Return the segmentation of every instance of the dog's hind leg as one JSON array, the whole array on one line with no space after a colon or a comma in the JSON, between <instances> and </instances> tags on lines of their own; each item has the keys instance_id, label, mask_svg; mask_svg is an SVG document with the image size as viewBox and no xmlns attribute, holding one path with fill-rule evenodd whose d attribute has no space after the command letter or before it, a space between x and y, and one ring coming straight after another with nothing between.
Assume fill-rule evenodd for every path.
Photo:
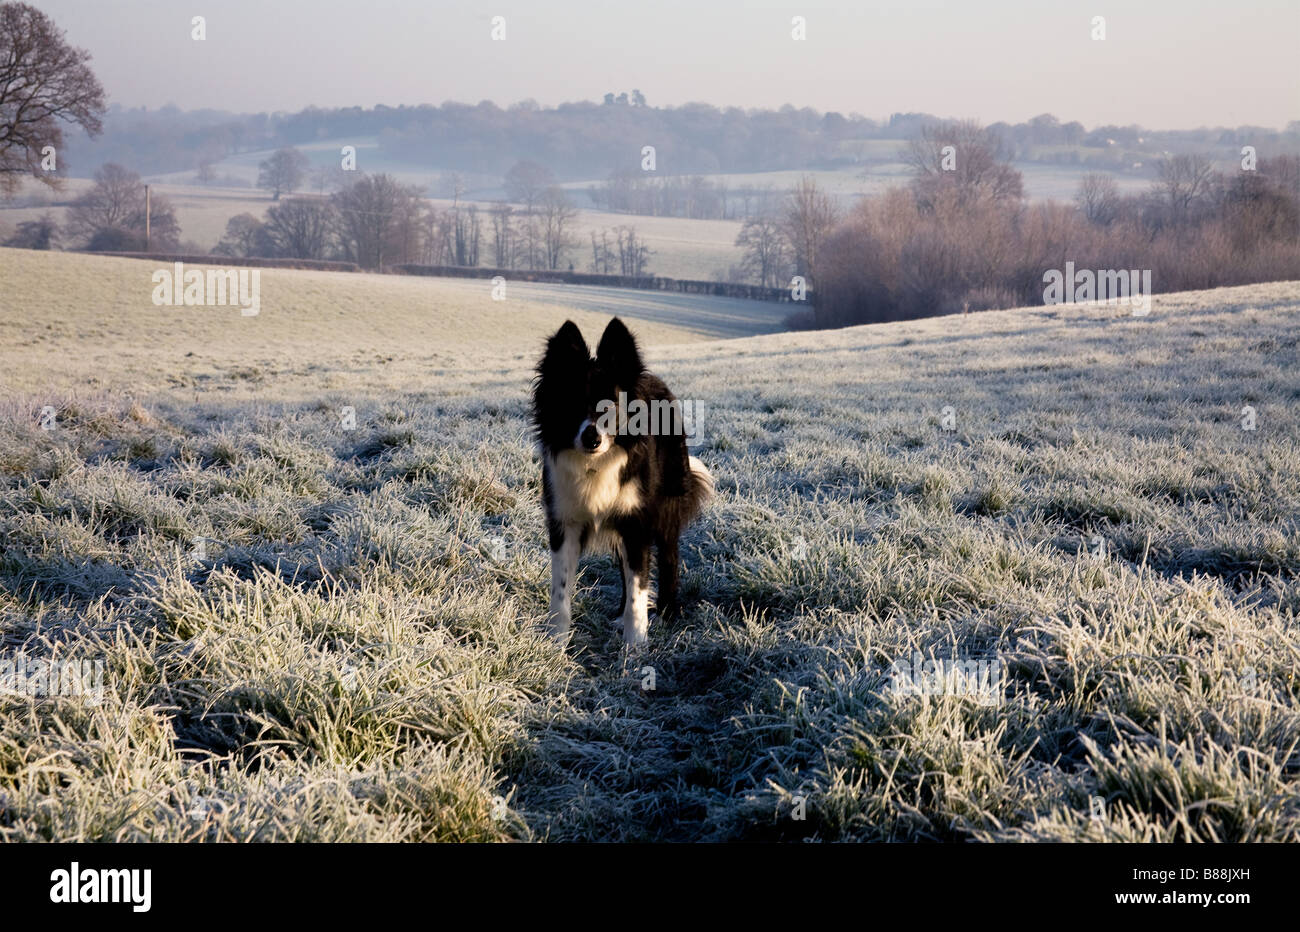
<instances>
[{"instance_id":1,"label":"dog's hind leg","mask_svg":"<svg viewBox=\"0 0 1300 932\"><path fill-rule=\"evenodd\" d=\"M578 560L580 553L580 535L578 527L551 527L552 573L550 593L549 625L551 636L561 643L567 642L571 626L572 599Z\"/></svg>"},{"instance_id":2,"label":"dog's hind leg","mask_svg":"<svg viewBox=\"0 0 1300 932\"><path fill-rule=\"evenodd\" d=\"M657 613L661 620L668 621L675 617L678 611L677 592L678 587L679 559L678 542L676 538L661 537L657 540L658 568Z\"/></svg>"},{"instance_id":3,"label":"dog's hind leg","mask_svg":"<svg viewBox=\"0 0 1300 932\"><path fill-rule=\"evenodd\" d=\"M621 597L618 615L621 618L626 609L628 596L627 563L620 546L617 554L617 558L619 563L621 588Z\"/></svg>"}]
</instances>

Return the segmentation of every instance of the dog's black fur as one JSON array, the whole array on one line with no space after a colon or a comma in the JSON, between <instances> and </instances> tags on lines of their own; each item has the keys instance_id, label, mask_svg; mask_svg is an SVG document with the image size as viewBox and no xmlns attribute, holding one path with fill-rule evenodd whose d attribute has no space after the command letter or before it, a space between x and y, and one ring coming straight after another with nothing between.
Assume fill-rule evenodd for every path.
<instances>
[{"instance_id":1,"label":"dog's black fur","mask_svg":"<svg viewBox=\"0 0 1300 932\"><path fill-rule=\"evenodd\" d=\"M635 338L620 319L614 317L605 330L593 358L578 327L569 320L549 339L534 380L533 417L543 461L543 494L552 559L559 559L568 534L579 534L579 554L597 546L615 550L625 573L621 614L628 610L627 578L648 583L650 548L654 545L658 556L658 615L665 620L676 613L679 566L679 539L685 526L697 516L712 490L712 480L704 466L689 456L679 406L664 381L645 370ZM615 405L624 391L629 408L634 400L671 402L672 431L646 434L610 433L611 440L598 439L600 454L595 456L592 434L602 400ZM601 503L612 494L608 483L588 482L573 476L596 476L595 463L607 463L602 469L617 469L617 501L608 509ZM567 632L567 616L557 625ZM634 639L625 622L625 637ZM563 469L556 465L565 456Z\"/></svg>"}]
</instances>

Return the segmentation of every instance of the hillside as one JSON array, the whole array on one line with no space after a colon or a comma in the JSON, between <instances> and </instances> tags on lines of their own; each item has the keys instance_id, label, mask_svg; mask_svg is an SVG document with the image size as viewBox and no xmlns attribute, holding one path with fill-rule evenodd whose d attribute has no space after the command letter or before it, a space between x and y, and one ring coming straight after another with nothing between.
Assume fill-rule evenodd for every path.
<instances>
[{"instance_id":1,"label":"hillside","mask_svg":"<svg viewBox=\"0 0 1300 932\"><path fill-rule=\"evenodd\" d=\"M157 390L218 391L238 397L270 391L300 395L325 388L410 389L439 371L461 372L506 361L531 365L538 346L569 316L586 328L600 327L611 312L634 321L650 342L672 344L777 331L792 305L675 293L508 282L505 301L492 301L490 280L271 269L261 270L260 314L245 318L237 308L154 306L152 274L169 263L69 253L0 249L0 273L6 285L0 296L0 332L11 388L109 388L143 394Z\"/></svg>"},{"instance_id":2,"label":"hillside","mask_svg":"<svg viewBox=\"0 0 1300 932\"><path fill-rule=\"evenodd\" d=\"M700 456L717 477L719 496L683 541L685 616L671 627L652 621L648 651L628 656L614 627L618 571L605 559L584 562L575 607L575 644L562 654L539 634L550 578L527 414L528 377L540 336L567 314L593 339L607 315L563 306L561 294L485 312L466 283L298 272L265 273L262 315L244 320L221 309L157 310L148 303L146 262L1 252L0 367L0 607L7 643L33 655L103 659L104 699L0 697L0 839L66 840L1132 840L1300 841L1300 591L1297 320L1300 282L1155 296L1149 318L1098 305L1020 309L817 333L722 338L628 298L651 362L679 396L704 403ZM992 662L1004 675L991 695L897 695L898 665L916 658ZM37 426L43 405L57 409L54 430ZM341 405L355 408L356 430L340 428Z\"/></svg>"}]
</instances>

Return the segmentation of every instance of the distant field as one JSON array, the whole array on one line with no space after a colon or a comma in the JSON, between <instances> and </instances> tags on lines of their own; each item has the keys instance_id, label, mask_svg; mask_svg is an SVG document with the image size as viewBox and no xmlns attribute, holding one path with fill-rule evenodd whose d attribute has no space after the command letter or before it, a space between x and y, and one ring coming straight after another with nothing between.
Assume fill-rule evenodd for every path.
<instances>
[{"instance_id":1,"label":"distant field","mask_svg":"<svg viewBox=\"0 0 1300 932\"><path fill-rule=\"evenodd\" d=\"M858 197L879 195L891 187L905 187L910 181L912 170L901 161L872 161L852 170L822 170L807 172L793 171L706 176L716 183L724 182L733 189L744 186L760 187L769 186L778 191L791 189L804 174L813 177L822 188L837 196L846 206ZM1015 163L1015 168L1023 174L1026 197L1032 201L1052 199L1068 202L1075 196L1081 177L1091 169L1033 163ZM1150 187L1151 179L1128 175L1114 174L1123 194L1137 193Z\"/></svg>"},{"instance_id":2,"label":"distant field","mask_svg":"<svg viewBox=\"0 0 1300 932\"><path fill-rule=\"evenodd\" d=\"M1084 175L1095 170L1082 166L1051 165L1035 163L1016 163L1015 167L1023 173L1026 195L1033 200L1055 200L1063 202L1070 202L1077 193L1079 184ZM1113 177L1121 193L1127 195L1138 194L1149 190L1154 182L1151 177L1134 174L1103 173Z\"/></svg>"},{"instance_id":3,"label":"distant field","mask_svg":"<svg viewBox=\"0 0 1300 932\"><path fill-rule=\"evenodd\" d=\"M418 185L436 195L454 172L392 159L384 156L377 137L362 137L326 140L295 146L311 160L312 166L337 167L341 164L342 146L349 145L356 149L357 170L369 173L389 173L403 183ZM212 166L218 177L231 176L254 185L259 175L259 163L266 159L273 150L256 150L231 155ZM467 196L471 199L500 198L501 177L460 171L456 173L469 188ZM184 186L193 182L194 170L157 175L149 179L159 183Z\"/></svg>"},{"instance_id":4,"label":"distant field","mask_svg":"<svg viewBox=\"0 0 1300 932\"><path fill-rule=\"evenodd\" d=\"M577 245L567 254L577 270L588 271L591 257L590 234L622 225L633 225L651 249L649 271L653 274L676 278L714 280L715 273L741 261L741 250L733 244L742 224L737 221L697 221L668 218L640 217L582 209L573 232ZM263 219L267 208L273 203L268 195L259 189L208 188L191 185L158 184L153 190L168 197L176 207L183 240L192 240L209 250L220 240L230 217L246 212ZM0 234L6 234L21 222L33 220L49 211L61 225L68 210L64 206L0 207ZM63 194L45 194L44 189L32 187L26 192L63 201L70 200L90 184L84 179L72 179ZM490 263L490 249L484 244L484 264ZM452 202L435 198L434 203L444 207Z\"/></svg>"},{"instance_id":5,"label":"distant field","mask_svg":"<svg viewBox=\"0 0 1300 932\"><path fill-rule=\"evenodd\" d=\"M610 620L617 610L617 568L604 558L584 562L575 605L575 643L562 653L541 634L549 582L537 463L527 419L530 370L542 335L569 315L594 339L607 298L546 291L491 306L472 282L266 271L262 314L148 305L147 262L0 251L0 609L6 653L103 663L101 698L0 693L0 840L1108 841L1300 841L1300 559L1299 282L1155 296L1149 318L1095 305L1002 311L826 332L704 339L738 323L733 312L699 301L700 328L634 294L618 305L675 391L702 404L700 456L717 477L718 497L683 540L685 615L671 627L652 619L648 650L627 655ZM907 673L913 661L986 663L1000 678L972 692Z\"/></svg>"},{"instance_id":6,"label":"distant field","mask_svg":"<svg viewBox=\"0 0 1300 932\"><path fill-rule=\"evenodd\" d=\"M182 240L196 242L206 249L212 248L220 240L231 217L246 212L262 218L267 207L273 203L265 191L251 188L211 188L189 185L157 184L153 191L169 198L176 209ZM22 222L35 219L48 212L62 225L66 219L67 207L52 206L7 207L0 203L0 226L15 227ZM62 203L72 200L93 184L89 179L68 179L65 192L50 192L33 184L25 188L24 193Z\"/></svg>"},{"instance_id":7,"label":"distant field","mask_svg":"<svg viewBox=\"0 0 1300 932\"><path fill-rule=\"evenodd\" d=\"M589 271L592 253L590 236L592 232L612 231L619 226L633 226L651 250L648 267L649 274L693 280L716 280L716 272L725 272L730 265L741 263L743 252L734 244L742 225L739 221L705 220L640 216L585 209L580 209L573 232L577 245L567 255L577 271ZM444 207L451 201L435 199L434 204ZM490 264L490 249L483 263ZM490 205L484 201L479 207L487 209Z\"/></svg>"}]
</instances>

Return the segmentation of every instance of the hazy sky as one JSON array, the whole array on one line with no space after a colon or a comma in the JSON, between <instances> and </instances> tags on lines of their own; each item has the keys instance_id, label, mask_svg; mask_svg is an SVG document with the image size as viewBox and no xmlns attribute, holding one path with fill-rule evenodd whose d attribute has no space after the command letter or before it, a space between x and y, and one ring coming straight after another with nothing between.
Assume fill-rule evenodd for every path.
<instances>
[{"instance_id":1,"label":"hazy sky","mask_svg":"<svg viewBox=\"0 0 1300 932\"><path fill-rule=\"evenodd\" d=\"M1014 123L1043 112L1087 125L1140 123L1153 129L1247 124L1279 127L1300 117L1300 80L1297 76L1300 0L1003 0L775 3L764 0L507 0L503 2L428 0L33 0L92 55L94 68L114 104L253 111L296 110L308 105L328 106L494 101L502 105L530 97L545 105L640 88L652 106L702 101L718 105L777 107L786 103L881 118L900 110ZM206 17L207 41L192 41L190 20L197 14ZM506 41L491 41L491 19L505 16ZM793 16L806 18L806 41L791 39ZM1094 16L1105 16L1105 41L1090 38Z\"/></svg>"}]
</instances>

